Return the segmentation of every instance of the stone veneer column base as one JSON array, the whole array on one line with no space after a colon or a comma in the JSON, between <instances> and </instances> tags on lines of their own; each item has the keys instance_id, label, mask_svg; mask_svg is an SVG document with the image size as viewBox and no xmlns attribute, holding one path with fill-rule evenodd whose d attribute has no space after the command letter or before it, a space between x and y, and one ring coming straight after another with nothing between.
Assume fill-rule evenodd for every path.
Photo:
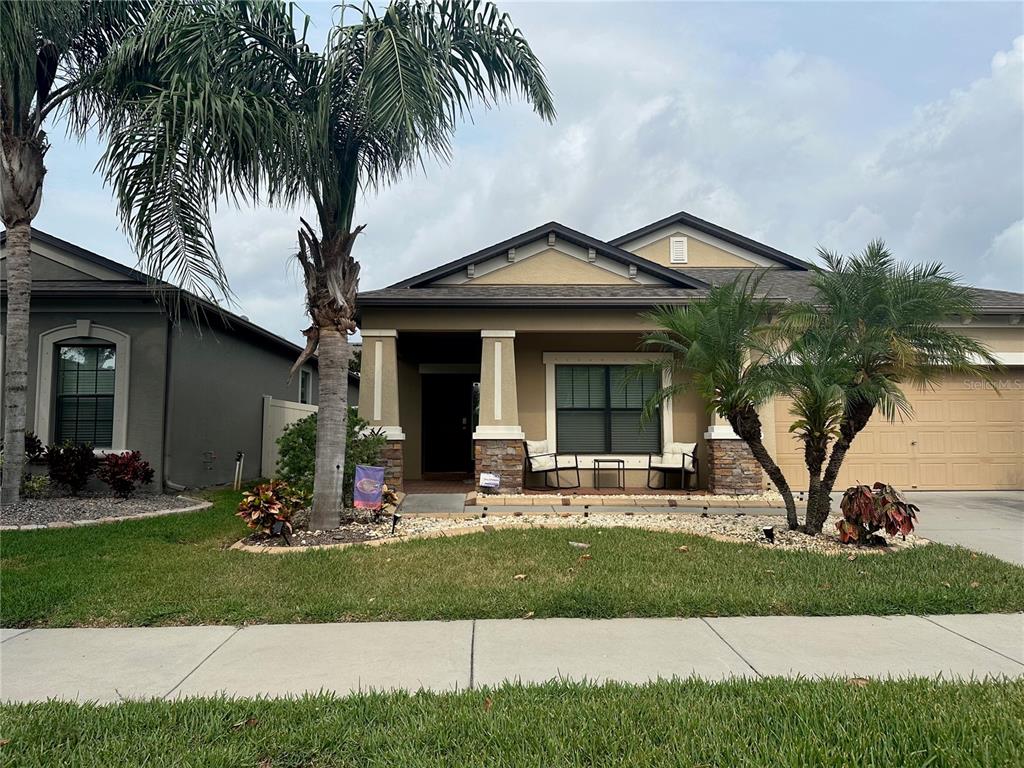
<instances>
[{"instance_id":1,"label":"stone veneer column base","mask_svg":"<svg viewBox=\"0 0 1024 768\"><path fill-rule=\"evenodd\" d=\"M403 490L404 476L404 465L403 440L388 440L381 452L381 460L385 468L384 479L389 488L398 491Z\"/></svg>"},{"instance_id":2,"label":"stone veneer column base","mask_svg":"<svg viewBox=\"0 0 1024 768\"><path fill-rule=\"evenodd\" d=\"M739 439L710 439L707 443L709 466L708 491L713 494L745 495L762 493L764 489L762 469L752 455L746 443Z\"/></svg>"},{"instance_id":3,"label":"stone veneer column base","mask_svg":"<svg viewBox=\"0 0 1024 768\"><path fill-rule=\"evenodd\" d=\"M522 440L497 439L474 441L475 469L475 485L479 487L481 472L496 473L500 478L500 491L507 493L521 493L523 489L523 474L524 448Z\"/></svg>"}]
</instances>

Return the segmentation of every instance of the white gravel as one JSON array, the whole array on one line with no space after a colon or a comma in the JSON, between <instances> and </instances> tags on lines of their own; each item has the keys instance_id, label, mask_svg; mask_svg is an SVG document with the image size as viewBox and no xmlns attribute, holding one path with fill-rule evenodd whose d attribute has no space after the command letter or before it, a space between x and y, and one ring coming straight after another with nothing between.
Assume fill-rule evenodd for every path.
<instances>
[{"instance_id":1,"label":"white gravel","mask_svg":"<svg viewBox=\"0 0 1024 768\"><path fill-rule=\"evenodd\" d=\"M784 518L777 516L746 515L723 511L706 515L675 512L671 513L634 515L597 513L586 516L578 512L557 514L461 518L432 518L418 515L404 518L396 530L396 537L412 536L429 532L474 528L484 525L492 525L496 528L523 528L562 527L576 531L616 527L623 527L706 536L729 542L753 544L764 548L816 552L836 555L873 554L885 552L882 548L860 548L840 543L835 532L836 516L828 520L821 535L813 537L786 528ZM391 537L389 520L378 525L359 523L368 538L385 540ZM905 540L899 537L889 539L889 550L901 550L930 543L925 539L911 535ZM762 532L765 526L774 527L775 543L770 545ZM302 546L303 534L297 531L293 539L293 545ZM574 533L574 540L586 541Z\"/></svg>"}]
</instances>

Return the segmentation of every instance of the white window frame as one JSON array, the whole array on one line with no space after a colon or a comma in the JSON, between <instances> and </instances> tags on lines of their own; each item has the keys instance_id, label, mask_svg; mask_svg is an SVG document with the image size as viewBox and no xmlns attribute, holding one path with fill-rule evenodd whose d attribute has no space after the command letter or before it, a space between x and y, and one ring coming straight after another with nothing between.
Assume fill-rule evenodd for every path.
<instances>
[{"instance_id":1,"label":"white window frame","mask_svg":"<svg viewBox=\"0 0 1024 768\"><path fill-rule=\"evenodd\" d=\"M556 365L634 365L671 359L671 353L643 353L627 352L585 353L547 352L542 355L545 371L545 393L546 439L557 453ZM605 458L622 459L626 469L642 469L647 467L647 454L579 454L581 468L592 468L594 459ZM662 404L661 433L662 447L673 441L673 400L669 396ZM671 387L672 371L665 368L662 372L662 388Z\"/></svg>"},{"instance_id":2,"label":"white window frame","mask_svg":"<svg viewBox=\"0 0 1024 768\"><path fill-rule=\"evenodd\" d=\"M670 264L688 264L688 241L686 236L680 235L674 235L670 237ZM679 252L677 255L677 245L679 248Z\"/></svg>"},{"instance_id":3,"label":"white window frame","mask_svg":"<svg viewBox=\"0 0 1024 768\"><path fill-rule=\"evenodd\" d=\"M62 343L106 341L115 345L115 373L113 426L111 451L122 451L127 449L127 435L130 371L131 336L110 327L97 325L88 320L78 320L75 324L58 327L40 334L38 342L37 377L34 423L34 432L46 445L54 441L53 430L55 419L53 411L55 404L53 375L55 370L54 350ZM94 446L104 449L109 446Z\"/></svg>"},{"instance_id":4,"label":"white window frame","mask_svg":"<svg viewBox=\"0 0 1024 768\"><path fill-rule=\"evenodd\" d=\"M311 404L312 396L313 382L312 369L303 367L305 368L300 368L298 400L300 404ZM303 378L308 376L309 390L307 400L303 401Z\"/></svg>"}]
</instances>

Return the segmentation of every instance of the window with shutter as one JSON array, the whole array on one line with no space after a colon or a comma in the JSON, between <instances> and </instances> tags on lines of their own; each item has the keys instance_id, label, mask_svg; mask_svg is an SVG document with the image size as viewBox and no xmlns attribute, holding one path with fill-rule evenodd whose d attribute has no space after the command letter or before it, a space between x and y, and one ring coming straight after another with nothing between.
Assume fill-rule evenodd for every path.
<instances>
[{"instance_id":1,"label":"window with shutter","mask_svg":"<svg viewBox=\"0 0 1024 768\"><path fill-rule=\"evenodd\" d=\"M688 262L687 239L685 236L674 236L670 238L670 262L673 264L685 264Z\"/></svg>"},{"instance_id":2,"label":"window with shutter","mask_svg":"<svg viewBox=\"0 0 1024 768\"><path fill-rule=\"evenodd\" d=\"M659 451L661 427L660 408L646 423L642 418L644 402L659 389L657 374L648 370L638 374L626 365L557 365L555 371L556 417L556 445L559 452L590 454L639 454Z\"/></svg>"}]
</instances>

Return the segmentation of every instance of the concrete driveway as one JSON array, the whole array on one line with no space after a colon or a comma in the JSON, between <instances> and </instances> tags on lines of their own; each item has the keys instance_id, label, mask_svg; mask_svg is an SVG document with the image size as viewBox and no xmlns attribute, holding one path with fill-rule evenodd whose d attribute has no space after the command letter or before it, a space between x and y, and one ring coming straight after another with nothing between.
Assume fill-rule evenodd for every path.
<instances>
[{"instance_id":1,"label":"concrete driveway","mask_svg":"<svg viewBox=\"0 0 1024 768\"><path fill-rule=\"evenodd\" d=\"M920 507L918 531L925 538L951 545L959 545L1024 566L1024 491L962 492L931 492L917 491L907 493L908 498Z\"/></svg>"}]
</instances>

